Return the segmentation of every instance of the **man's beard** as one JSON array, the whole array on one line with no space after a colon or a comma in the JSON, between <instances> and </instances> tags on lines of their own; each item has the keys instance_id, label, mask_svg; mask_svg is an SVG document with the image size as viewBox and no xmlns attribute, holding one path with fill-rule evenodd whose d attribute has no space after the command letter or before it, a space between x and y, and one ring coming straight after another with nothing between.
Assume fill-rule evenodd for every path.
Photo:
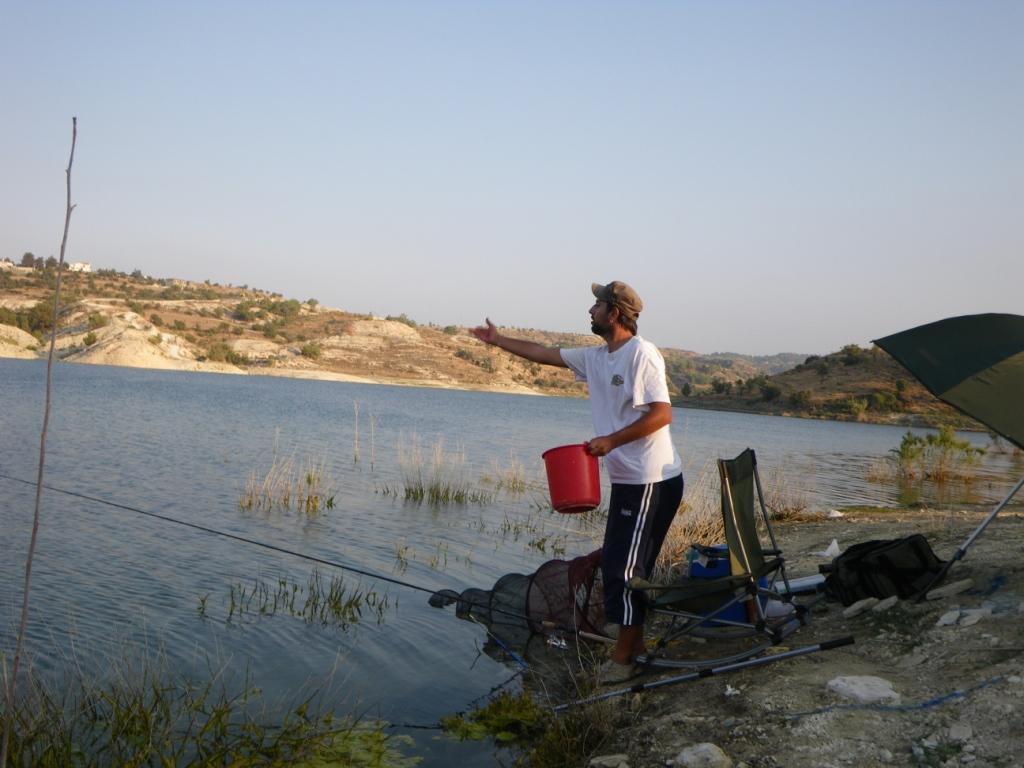
<instances>
[{"instance_id":1,"label":"man's beard","mask_svg":"<svg viewBox=\"0 0 1024 768\"><path fill-rule=\"evenodd\" d=\"M595 320L592 320L591 329L594 334L604 337L611 331L611 324L603 324Z\"/></svg>"}]
</instances>

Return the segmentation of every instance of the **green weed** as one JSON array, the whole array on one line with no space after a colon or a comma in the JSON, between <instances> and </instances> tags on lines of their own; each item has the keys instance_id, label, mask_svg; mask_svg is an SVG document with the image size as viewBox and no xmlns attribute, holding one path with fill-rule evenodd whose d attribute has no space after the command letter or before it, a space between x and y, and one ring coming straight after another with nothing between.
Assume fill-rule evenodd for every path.
<instances>
[{"instance_id":1,"label":"green weed","mask_svg":"<svg viewBox=\"0 0 1024 768\"><path fill-rule=\"evenodd\" d=\"M318 569L314 568L305 587L284 577L273 582L257 577L249 587L240 583L231 586L227 620L252 614L263 616L282 614L301 618L308 623L339 626L345 628L361 621L364 610L370 611L378 624L382 623L390 605L390 598L386 593L382 595L372 590L349 589L339 575L325 581Z\"/></svg>"},{"instance_id":2,"label":"green weed","mask_svg":"<svg viewBox=\"0 0 1024 768\"><path fill-rule=\"evenodd\" d=\"M102 686L88 684L80 677L51 689L29 674L14 708L8 765L47 768L84 768L97 765L154 766L306 766L344 765L365 768L404 768L417 764L420 759L406 756L398 749L412 744L408 737L388 736L384 722L365 722L312 712L309 700L282 713L267 711L258 689L247 682L241 693L229 694L216 673L210 681L198 683L147 668L140 674L128 674Z\"/></svg>"}]
</instances>

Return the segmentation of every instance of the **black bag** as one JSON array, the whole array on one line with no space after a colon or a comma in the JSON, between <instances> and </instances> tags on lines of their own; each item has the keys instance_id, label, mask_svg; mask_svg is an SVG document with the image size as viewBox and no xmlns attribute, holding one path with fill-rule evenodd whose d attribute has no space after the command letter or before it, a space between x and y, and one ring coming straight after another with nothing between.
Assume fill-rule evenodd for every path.
<instances>
[{"instance_id":1,"label":"black bag","mask_svg":"<svg viewBox=\"0 0 1024 768\"><path fill-rule=\"evenodd\" d=\"M892 540L873 540L851 546L833 560L831 564L818 566L825 577L825 593L827 597L841 601L845 607L865 597L885 598L894 595L904 598L915 596L928 586L932 578L940 571L944 564L933 552L926 538L919 533L904 538Z\"/></svg>"}]
</instances>

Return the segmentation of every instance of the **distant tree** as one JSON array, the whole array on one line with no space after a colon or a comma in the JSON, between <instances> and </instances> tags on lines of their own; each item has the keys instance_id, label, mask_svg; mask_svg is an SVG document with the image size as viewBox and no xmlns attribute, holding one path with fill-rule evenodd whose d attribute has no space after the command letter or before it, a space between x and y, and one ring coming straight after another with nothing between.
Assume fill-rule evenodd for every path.
<instances>
[{"instance_id":1,"label":"distant tree","mask_svg":"<svg viewBox=\"0 0 1024 768\"><path fill-rule=\"evenodd\" d=\"M830 367L827 361L821 359L816 366L816 370L818 374L820 379L824 380L828 375L830 371Z\"/></svg>"},{"instance_id":2,"label":"distant tree","mask_svg":"<svg viewBox=\"0 0 1024 768\"><path fill-rule=\"evenodd\" d=\"M843 347L840 351L842 361L844 365L849 366L855 365L863 361L866 356L866 351L857 344L850 344Z\"/></svg>"},{"instance_id":3,"label":"distant tree","mask_svg":"<svg viewBox=\"0 0 1024 768\"><path fill-rule=\"evenodd\" d=\"M860 420L868 407L868 403L867 399L854 397L850 396L844 402L845 410L855 418L855 419Z\"/></svg>"},{"instance_id":4,"label":"distant tree","mask_svg":"<svg viewBox=\"0 0 1024 768\"><path fill-rule=\"evenodd\" d=\"M135 269L131 272L130 277L137 280L141 280L145 277L140 269Z\"/></svg>"},{"instance_id":5,"label":"distant tree","mask_svg":"<svg viewBox=\"0 0 1024 768\"><path fill-rule=\"evenodd\" d=\"M761 395L764 401L769 402L775 401L781 396L782 392L781 387L774 383L766 382L761 388Z\"/></svg>"},{"instance_id":6,"label":"distant tree","mask_svg":"<svg viewBox=\"0 0 1024 768\"><path fill-rule=\"evenodd\" d=\"M307 299L306 303L311 309L315 309L319 304L318 300L314 298L309 298L311 299Z\"/></svg>"},{"instance_id":7,"label":"distant tree","mask_svg":"<svg viewBox=\"0 0 1024 768\"><path fill-rule=\"evenodd\" d=\"M890 392L874 392L870 394L868 401L868 408L873 411L884 413L898 411L900 407L900 401L897 396Z\"/></svg>"},{"instance_id":8,"label":"distant tree","mask_svg":"<svg viewBox=\"0 0 1024 768\"><path fill-rule=\"evenodd\" d=\"M692 390L690 382L684 382L681 389L682 395L685 397L690 397Z\"/></svg>"},{"instance_id":9,"label":"distant tree","mask_svg":"<svg viewBox=\"0 0 1024 768\"><path fill-rule=\"evenodd\" d=\"M83 339L84 346L91 346L96 343L98 337L94 332L90 331L85 336Z\"/></svg>"},{"instance_id":10,"label":"distant tree","mask_svg":"<svg viewBox=\"0 0 1024 768\"><path fill-rule=\"evenodd\" d=\"M789 400L791 405L796 408L806 408L810 406L812 394L809 390L800 390L792 392L789 396Z\"/></svg>"},{"instance_id":11,"label":"distant tree","mask_svg":"<svg viewBox=\"0 0 1024 768\"><path fill-rule=\"evenodd\" d=\"M907 382L903 379L898 379L895 383L897 398L901 401L906 401L907 397Z\"/></svg>"},{"instance_id":12,"label":"distant tree","mask_svg":"<svg viewBox=\"0 0 1024 768\"><path fill-rule=\"evenodd\" d=\"M22 257L20 262L20 266L25 267L30 267L30 268L35 266L35 256L30 252L25 252Z\"/></svg>"}]
</instances>

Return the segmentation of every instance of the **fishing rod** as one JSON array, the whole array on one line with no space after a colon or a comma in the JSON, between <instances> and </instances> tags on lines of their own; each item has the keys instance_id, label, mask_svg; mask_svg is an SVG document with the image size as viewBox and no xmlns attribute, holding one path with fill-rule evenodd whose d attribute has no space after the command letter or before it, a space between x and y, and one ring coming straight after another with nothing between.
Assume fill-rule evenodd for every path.
<instances>
[{"instance_id":1,"label":"fishing rod","mask_svg":"<svg viewBox=\"0 0 1024 768\"><path fill-rule=\"evenodd\" d=\"M557 713L565 711L572 707L596 702L630 693L635 693L660 687L716 676L746 668L762 666L786 659L854 644L854 636L847 636L796 649L716 667L710 667L694 672L644 683L639 683L629 687L615 690L558 705L552 709Z\"/></svg>"}]
</instances>

